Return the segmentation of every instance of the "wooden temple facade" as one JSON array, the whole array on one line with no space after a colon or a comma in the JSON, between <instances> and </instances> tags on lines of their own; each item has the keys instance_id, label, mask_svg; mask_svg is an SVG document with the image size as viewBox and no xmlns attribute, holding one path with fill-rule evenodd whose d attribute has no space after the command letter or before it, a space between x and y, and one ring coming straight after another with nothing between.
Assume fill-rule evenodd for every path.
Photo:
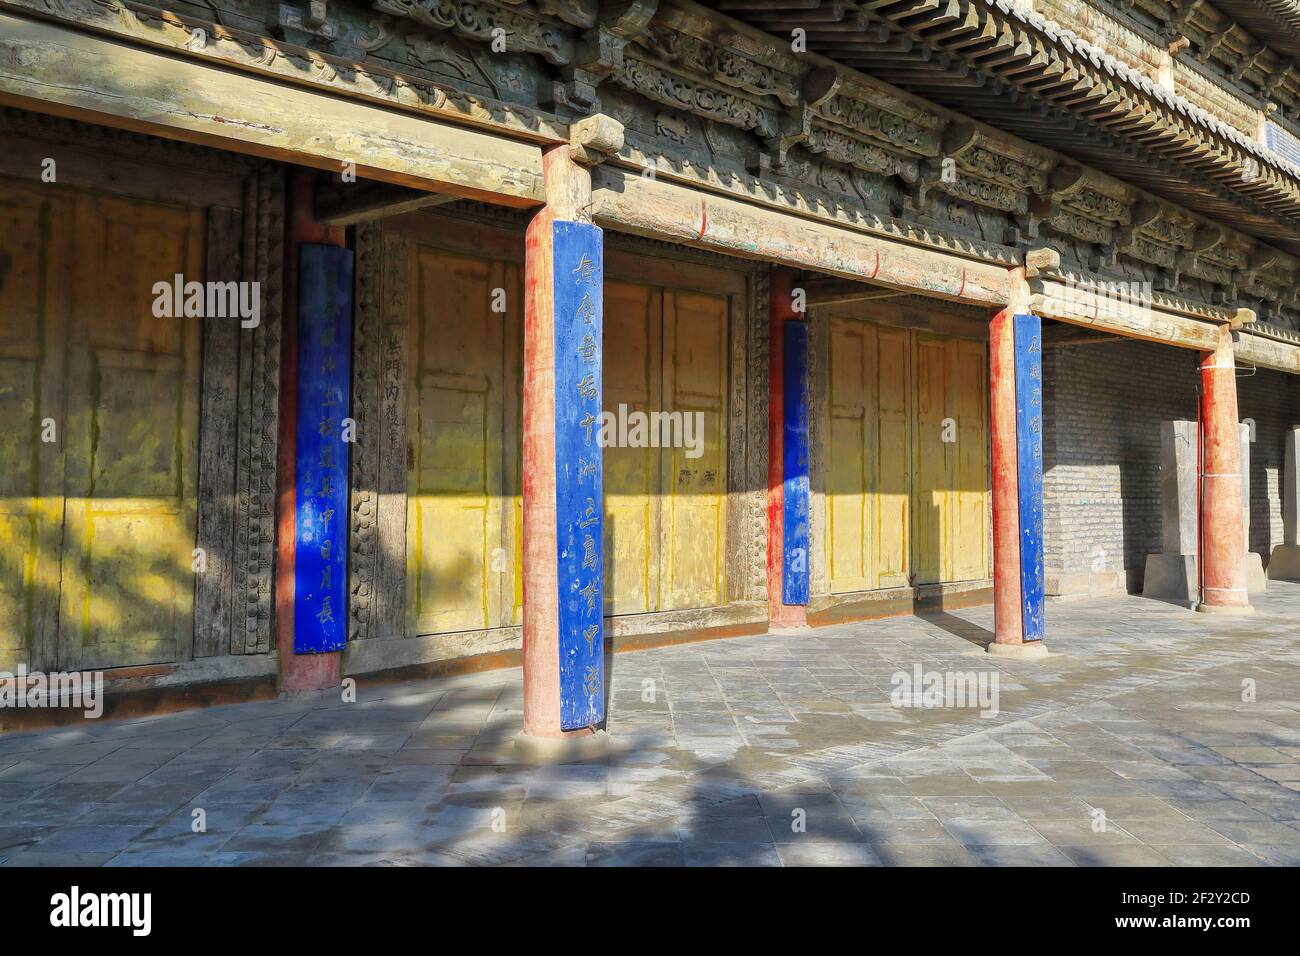
<instances>
[{"instance_id":1,"label":"wooden temple facade","mask_svg":"<svg viewBox=\"0 0 1300 956\"><path fill-rule=\"evenodd\" d=\"M1282 436L1300 414L1300 5L1283 0L302 0L0 0L0 670L102 670L123 689L209 686L328 687L351 675L525 665L525 730L539 738L584 732L602 722L606 652L971 603L996 604L994 652L1030 656L1044 644L1043 596L1135 587L1144 550L1159 550L1159 421L1201 422L1201 607L1248 609L1243 552L1283 543ZM694 442L599 441L601 414L675 412L700 426ZM1248 416L1257 434L1247 538L1236 426Z\"/></svg>"}]
</instances>

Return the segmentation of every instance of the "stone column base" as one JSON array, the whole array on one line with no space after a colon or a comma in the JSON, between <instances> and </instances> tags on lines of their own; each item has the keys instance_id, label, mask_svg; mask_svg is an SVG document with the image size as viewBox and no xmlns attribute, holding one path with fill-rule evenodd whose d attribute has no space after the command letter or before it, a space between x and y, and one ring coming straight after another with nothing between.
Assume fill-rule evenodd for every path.
<instances>
[{"instance_id":1,"label":"stone column base","mask_svg":"<svg viewBox=\"0 0 1300 956\"><path fill-rule=\"evenodd\" d=\"M1202 603L1196 606L1196 612L1226 616L1242 616L1256 613L1252 605L1213 605Z\"/></svg>"},{"instance_id":2,"label":"stone column base","mask_svg":"<svg viewBox=\"0 0 1300 956\"><path fill-rule=\"evenodd\" d=\"M1189 606L1198 600L1198 564L1196 555L1172 553L1156 553L1147 556L1143 590L1143 597L1175 601Z\"/></svg>"},{"instance_id":3,"label":"stone column base","mask_svg":"<svg viewBox=\"0 0 1300 956\"><path fill-rule=\"evenodd\" d=\"M1268 565L1267 574L1268 579L1277 580L1300 581L1300 545L1279 545L1273 551Z\"/></svg>"},{"instance_id":4,"label":"stone column base","mask_svg":"<svg viewBox=\"0 0 1300 956\"><path fill-rule=\"evenodd\" d=\"M992 641L986 648L988 654L1011 659L1028 660L1038 659L1048 656L1048 651L1042 639L1018 644L1002 644Z\"/></svg>"},{"instance_id":5,"label":"stone column base","mask_svg":"<svg viewBox=\"0 0 1300 956\"><path fill-rule=\"evenodd\" d=\"M611 752L611 742L609 734L602 729L591 733L556 737L543 737L521 733L515 736L513 742L515 754L528 764L553 764L577 762L605 757Z\"/></svg>"}]
</instances>

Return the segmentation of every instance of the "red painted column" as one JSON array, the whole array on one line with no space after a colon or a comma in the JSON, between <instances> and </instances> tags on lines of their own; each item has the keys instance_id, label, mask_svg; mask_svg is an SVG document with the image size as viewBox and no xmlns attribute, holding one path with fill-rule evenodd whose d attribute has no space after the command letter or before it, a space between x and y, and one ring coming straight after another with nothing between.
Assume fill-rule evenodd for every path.
<instances>
[{"instance_id":1,"label":"red painted column","mask_svg":"<svg viewBox=\"0 0 1300 956\"><path fill-rule=\"evenodd\" d=\"M989 344L990 417L993 526L995 644L1010 650L1024 645L1023 634L1017 451L1014 338L1013 333L1014 309L1008 308L997 313L990 323Z\"/></svg>"},{"instance_id":2,"label":"red painted column","mask_svg":"<svg viewBox=\"0 0 1300 956\"><path fill-rule=\"evenodd\" d=\"M986 649L993 655L1028 659L1047 655L1044 640L1024 641L1024 594L1022 574L1016 375L1015 314L1030 312L1029 290L1023 266L1009 270L1008 306L993 316L989 329L990 439L993 522L994 578L994 639Z\"/></svg>"},{"instance_id":3,"label":"red painted column","mask_svg":"<svg viewBox=\"0 0 1300 956\"><path fill-rule=\"evenodd\" d=\"M524 341L523 444L523 623L524 737L541 740L591 736L591 728L563 731L560 725L559 618L557 541L555 398L555 325L553 225L556 221L577 221L590 203L590 172L573 161L568 144L550 149L543 157L547 204L531 218L526 231Z\"/></svg>"},{"instance_id":4,"label":"red painted column","mask_svg":"<svg viewBox=\"0 0 1300 956\"><path fill-rule=\"evenodd\" d=\"M284 272L284 295L278 465L276 580L276 641L280 662L280 688L287 691L316 690L339 686L341 678L341 652L297 655L294 651L296 505L296 445L298 369L298 261L300 244L311 243L346 246L345 229L325 226L315 220L312 206L317 173L300 167L289 171Z\"/></svg>"},{"instance_id":5,"label":"red painted column","mask_svg":"<svg viewBox=\"0 0 1300 956\"><path fill-rule=\"evenodd\" d=\"M1223 325L1216 351L1203 354L1200 366L1201 377L1202 513L1201 527L1202 593L1198 611L1210 613L1245 614L1254 612L1249 603L1244 564L1245 544L1242 517L1242 498L1240 448L1234 353L1230 329Z\"/></svg>"},{"instance_id":6,"label":"red painted column","mask_svg":"<svg viewBox=\"0 0 1300 956\"><path fill-rule=\"evenodd\" d=\"M768 590L770 627L806 627L806 608L800 605L783 604L784 481L783 464L785 419L784 412L784 326L787 321L801 321L804 317L793 309L794 270L774 267L771 271L769 324L770 342L768 537Z\"/></svg>"}]
</instances>

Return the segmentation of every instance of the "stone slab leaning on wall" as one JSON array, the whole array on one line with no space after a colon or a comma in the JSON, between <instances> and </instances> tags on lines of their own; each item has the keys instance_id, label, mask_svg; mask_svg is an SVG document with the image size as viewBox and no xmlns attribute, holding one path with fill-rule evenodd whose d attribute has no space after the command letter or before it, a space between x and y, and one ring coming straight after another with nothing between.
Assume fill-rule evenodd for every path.
<instances>
[{"instance_id":1,"label":"stone slab leaning on wall","mask_svg":"<svg viewBox=\"0 0 1300 956\"><path fill-rule=\"evenodd\" d=\"M1268 578L1275 580L1300 580L1300 426L1293 426L1286 432L1283 472L1283 543L1274 549L1268 565Z\"/></svg>"},{"instance_id":2,"label":"stone slab leaning on wall","mask_svg":"<svg viewBox=\"0 0 1300 956\"><path fill-rule=\"evenodd\" d=\"M1162 552L1147 556L1143 596L1190 605L1198 599L1198 553L1197 462L1197 422L1178 420L1161 422L1161 470Z\"/></svg>"}]
</instances>

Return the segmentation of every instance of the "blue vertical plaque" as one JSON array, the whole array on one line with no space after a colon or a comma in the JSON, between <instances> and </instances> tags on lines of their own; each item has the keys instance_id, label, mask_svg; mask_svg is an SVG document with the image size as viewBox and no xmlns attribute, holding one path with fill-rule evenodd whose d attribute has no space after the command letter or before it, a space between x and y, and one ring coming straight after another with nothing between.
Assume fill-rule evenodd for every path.
<instances>
[{"instance_id":1,"label":"blue vertical plaque","mask_svg":"<svg viewBox=\"0 0 1300 956\"><path fill-rule=\"evenodd\" d=\"M783 435L783 505L782 602L787 605L807 605L809 596L810 503L809 462L808 355L808 325L802 321L785 321L783 338L783 390L784 412Z\"/></svg>"},{"instance_id":2,"label":"blue vertical plaque","mask_svg":"<svg viewBox=\"0 0 1300 956\"><path fill-rule=\"evenodd\" d=\"M1043 389L1041 320L1036 314L1014 315L1014 328L1018 498L1020 539L1023 640L1028 641L1041 640L1044 635L1043 509L1043 475L1042 454L1044 425L1042 399Z\"/></svg>"},{"instance_id":3,"label":"blue vertical plaque","mask_svg":"<svg viewBox=\"0 0 1300 956\"><path fill-rule=\"evenodd\" d=\"M343 419L349 416L353 273L353 252L336 246L305 244L300 247L298 306L298 386L297 390L294 653L334 652L345 646L347 634L346 579L347 575L348 451L343 436Z\"/></svg>"},{"instance_id":4,"label":"blue vertical plaque","mask_svg":"<svg viewBox=\"0 0 1300 956\"><path fill-rule=\"evenodd\" d=\"M604 718L603 554L603 485L600 431L602 390L603 230L590 224L558 221L553 224L556 493L560 715L562 729L569 730L598 725Z\"/></svg>"}]
</instances>

